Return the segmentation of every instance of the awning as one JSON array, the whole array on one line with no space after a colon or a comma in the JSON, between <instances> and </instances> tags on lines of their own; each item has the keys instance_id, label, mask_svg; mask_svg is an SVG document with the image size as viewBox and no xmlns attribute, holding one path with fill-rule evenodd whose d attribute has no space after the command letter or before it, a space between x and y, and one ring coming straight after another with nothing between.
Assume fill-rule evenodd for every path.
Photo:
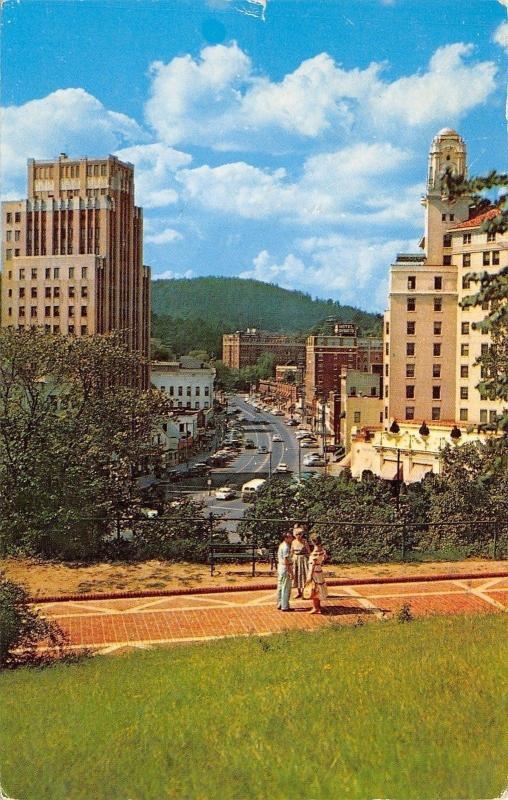
<instances>
[{"instance_id":1,"label":"awning","mask_svg":"<svg viewBox=\"0 0 508 800\"><path fill-rule=\"evenodd\" d=\"M432 465L426 464L413 464L406 480L407 483L411 483L420 482L424 478L426 474L433 471Z\"/></svg>"},{"instance_id":2,"label":"awning","mask_svg":"<svg viewBox=\"0 0 508 800\"><path fill-rule=\"evenodd\" d=\"M392 481L397 479L397 461L385 461L382 466L380 476L381 479L385 480ZM402 463L400 466L400 477L402 477Z\"/></svg>"}]
</instances>

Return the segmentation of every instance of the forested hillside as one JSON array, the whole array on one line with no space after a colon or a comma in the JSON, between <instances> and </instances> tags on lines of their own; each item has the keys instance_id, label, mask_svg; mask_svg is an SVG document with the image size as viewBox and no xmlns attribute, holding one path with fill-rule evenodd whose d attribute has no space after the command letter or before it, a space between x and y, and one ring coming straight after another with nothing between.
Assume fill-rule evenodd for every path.
<instances>
[{"instance_id":1,"label":"forested hillside","mask_svg":"<svg viewBox=\"0 0 508 800\"><path fill-rule=\"evenodd\" d=\"M257 281L237 278L205 277L196 279L158 280L152 282L153 337L159 339L175 354L179 355L192 350L205 350L217 356L221 353L222 334L249 327L256 327L268 331L294 333L305 333L319 326L328 316L335 316L339 321L357 323L364 333L380 333L380 316L363 311L351 306L344 306L331 300L314 300L310 295Z\"/></svg>"}]
</instances>

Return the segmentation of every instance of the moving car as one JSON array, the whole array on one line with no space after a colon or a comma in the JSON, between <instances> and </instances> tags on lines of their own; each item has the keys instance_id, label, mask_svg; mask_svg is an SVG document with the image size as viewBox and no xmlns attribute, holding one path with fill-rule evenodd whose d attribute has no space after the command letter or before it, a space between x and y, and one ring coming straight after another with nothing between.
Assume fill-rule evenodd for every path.
<instances>
[{"instance_id":1,"label":"moving car","mask_svg":"<svg viewBox=\"0 0 508 800\"><path fill-rule=\"evenodd\" d=\"M215 494L215 498L218 500L227 500L236 498L236 491L231 487L225 486L218 489Z\"/></svg>"},{"instance_id":2,"label":"moving car","mask_svg":"<svg viewBox=\"0 0 508 800\"><path fill-rule=\"evenodd\" d=\"M317 447L317 443L316 440L306 438L306 439L301 440L300 448L313 448Z\"/></svg>"},{"instance_id":3,"label":"moving car","mask_svg":"<svg viewBox=\"0 0 508 800\"><path fill-rule=\"evenodd\" d=\"M245 445L245 449L255 449L256 447L256 445L254 441L250 439L247 439L245 442L244 447Z\"/></svg>"},{"instance_id":4,"label":"moving car","mask_svg":"<svg viewBox=\"0 0 508 800\"><path fill-rule=\"evenodd\" d=\"M288 467L287 463L281 461L275 469L275 473L277 473L284 474L289 472L290 471Z\"/></svg>"},{"instance_id":5,"label":"moving car","mask_svg":"<svg viewBox=\"0 0 508 800\"><path fill-rule=\"evenodd\" d=\"M299 422L297 420L293 419L289 419L286 423L286 425L291 427L298 426L299 424Z\"/></svg>"},{"instance_id":6,"label":"moving car","mask_svg":"<svg viewBox=\"0 0 508 800\"><path fill-rule=\"evenodd\" d=\"M320 456L317 456L313 457L309 457L308 459L304 459L304 465L307 466L325 466L326 463L324 459Z\"/></svg>"},{"instance_id":7,"label":"moving car","mask_svg":"<svg viewBox=\"0 0 508 800\"><path fill-rule=\"evenodd\" d=\"M268 454L268 448L265 446L263 445L259 447L258 452L258 453L263 454Z\"/></svg>"},{"instance_id":8,"label":"moving car","mask_svg":"<svg viewBox=\"0 0 508 800\"><path fill-rule=\"evenodd\" d=\"M272 442L281 442L283 441L282 437L278 434L274 434L272 437Z\"/></svg>"},{"instance_id":9,"label":"moving car","mask_svg":"<svg viewBox=\"0 0 508 800\"><path fill-rule=\"evenodd\" d=\"M277 409L273 409L271 413L275 416L283 416L284 414L283 412Z\"/></svg>"}]
</instances>

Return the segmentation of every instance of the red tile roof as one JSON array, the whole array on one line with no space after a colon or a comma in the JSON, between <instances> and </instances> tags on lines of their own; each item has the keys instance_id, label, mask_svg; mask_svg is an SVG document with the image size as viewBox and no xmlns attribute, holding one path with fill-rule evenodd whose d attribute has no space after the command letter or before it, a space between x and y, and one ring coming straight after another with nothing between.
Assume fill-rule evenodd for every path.
<instances>
[{"instance_id":1,"label":"red tile roof","mask_svg":"<svg viewBox=\"0 0 508 800\"><path fill-rule=\"evenodd\" d=\"M484 221L494 218L500 214L500 210L497 208L492 208L488 210L458 224L452 227L450 230L454 230L458 229L467 228L479 227Z\"/></svg>"}]
</instances>

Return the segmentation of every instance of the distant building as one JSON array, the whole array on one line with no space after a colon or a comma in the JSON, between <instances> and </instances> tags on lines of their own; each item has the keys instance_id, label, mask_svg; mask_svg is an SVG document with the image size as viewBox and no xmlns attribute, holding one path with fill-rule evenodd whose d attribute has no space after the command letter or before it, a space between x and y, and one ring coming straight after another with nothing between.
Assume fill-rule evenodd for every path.
<instances>
[{"instance_id":1,"label":"distant building","mask_svg":"<svg viewBox=\"0 0 508 800\"><path fill-rule=\"evenodd\" d=\"M222 360L228 367L236 369L256 364L259 357L267 353L273 354L278 364L291 364L305 368L305 337L300 337L259 331L258 329L252 328L247 330L223 335L223 351Z\"/></svg>"},{"instance_id":2,"label":"distant building","mask_svg":"<svg viewBox=\"0 0 508 800\"><path fill-rule=\"evenodd\" d=\"M378 427L383 421L383 401L381 395L381 376L375 373L358 370L348 370L344 369L341 375L340 386L340 422L339 427L340 441L344 446L347 454L350 450L351 434L353 429L359 430L363 428Z\"/></svg>"},{"instance_id":3,"label":"distant building","mask_svg":"<svg viewBox=\"0 0 508 800\"><path fill-rule=\"evenodd\" d=\"M449 171L452 175L467 175L466 147L463 139L453 130L445 127L434 139L430 150L426 194L422 202L426 210L425 233L421 243L423 253L399 254L391 268L389 306L384 323L384 418L387 423L390 419L455 423L493 423L502 409L502 402L485 399L476 388L481 378L481 368L474 362L489 347L490 335L474 329L473 324L484 318L489 309L480 307L460 308L461 299L475 291L475 285L466 277L469 272L480 271L496 272L508 265L508 234L489 233L481 228L488 218L497 215L495 209L473 216L470 211L471 196L449 198L443 180Z\"/></svg>"},{"instance_id":4,"label":"distant building","mask_svg":"<svg viewBox=\"0 0 508 800\"><path fill-rule=\"evenodd\" d=\"M151 365L151 380L153 385L167 394L173 408L178 409L186 409L210 411L213 407L214 385L216 370L208 364L188 357L183 357L176 361L169 362L153 361Z\"/></svg>"},{"instance_id":5,"label":"distant building","mask_svg":"<svg viewBox=\"0 0 508 800\"><path fill-rule=\"evenodd\" d=\"M62 153L58 159L48 161L28 160L28 199L3 202L2 207L3 242L2 325L22 329L38 326L47 332L75 336L120 332L129 349L145 357L146 365L140 382L146 387L149 381L148 368L150 333L150 269L142 264L143 210L134 205L134 167L112 156L102 159L71 159Z\"/></svg>"}]
</instances>

